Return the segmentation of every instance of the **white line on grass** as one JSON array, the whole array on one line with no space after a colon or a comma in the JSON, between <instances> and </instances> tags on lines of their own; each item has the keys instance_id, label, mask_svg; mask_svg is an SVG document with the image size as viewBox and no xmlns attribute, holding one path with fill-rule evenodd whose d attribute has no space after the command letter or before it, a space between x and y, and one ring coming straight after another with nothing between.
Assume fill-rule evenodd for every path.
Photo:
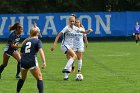
<instances>
[{"instance_id":1,"label":"white line on grass","mask_svg":"<svg viewBox=\"0 0 140 93\"><path fill-rule=\"evenodd\" d=\"M131 54L129 53L122 53L118 54L112 54L100 55L98 56L103 56L106 57L104 56L111 57L118 57L129 56Z\"/></svg>"}]
</instances>

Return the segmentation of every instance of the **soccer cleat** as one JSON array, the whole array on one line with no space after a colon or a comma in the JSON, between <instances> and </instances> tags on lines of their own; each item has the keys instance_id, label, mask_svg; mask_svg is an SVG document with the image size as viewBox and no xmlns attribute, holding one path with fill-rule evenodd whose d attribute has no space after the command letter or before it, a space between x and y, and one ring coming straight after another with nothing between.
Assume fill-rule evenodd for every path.
<instances>
[{"instance_id":1,"label":"soccer cleat","mask_svg":"<svg viewBox=\"0 0 140 93\"><path fill-rule=\"evenodd\" d=\"M81 70L78 70L78 74L81 74Z\"/></svg>"},{"instance_id":2,"label":"soccer cleat","mask_svg":"<svg viewBox=\"0 0 140 93\"><path fill-rule=\"evenodd\" d=\"M72 67L72 72L75 72L75 67Z\"/></svg>"},{"instance_id":3,"label":"soccer cleat","mask_svg":"<svg viewBox=\"0 0 140 93\"><path fill-rule=\"evenodd\" d=\"M20 75L16 75L16 79L20 79L22 77Z\"/></svg>"},{"instance_id":4,"label":"soccer cleat","mask_svg":"<svg viewBox=\"0 0 140 93\"><path fill-rule=\"evenodd\" d=\"M64 69L63 68L62 73L69 73L71 72L66 69Z\"/></svg>"},{"instance_id":5,"label":"soccer cleat","mask_svg":"<svg viewBox=\"0 0 140 93\"><path fill-rule=\"evenodd\" d=\"M67 78L62 79L65 80L65 81L69 79Z\"/></svg>"}]
</instances>

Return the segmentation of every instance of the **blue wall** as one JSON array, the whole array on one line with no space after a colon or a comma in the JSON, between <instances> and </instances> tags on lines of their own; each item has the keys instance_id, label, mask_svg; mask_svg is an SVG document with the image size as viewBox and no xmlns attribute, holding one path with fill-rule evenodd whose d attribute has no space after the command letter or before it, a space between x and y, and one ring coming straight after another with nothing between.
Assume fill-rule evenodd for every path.
<instances>
[{"instance_id":1,"label":"blue wall","mask_svg":"<svg viewBox=\"0 0 140 93\"><path fill-rule=\"evenodd\" d=\"M89 29L91 28L95 31L87 35L89 37L95 37L114 36L128 36L132 35L133 31L136 21L139 21L140 19L140 12L101 12L77 12L79 13L75 13L80 20L81 20L83 25L84 25L85 29ZM41 33L43 36L44 37L55 37L68 23L68 16L73 13L46 13L44 14L1 14L0 17L0 38L6 38L9 36L10 32L8 31L8 27L12 24L13 24L17 21L18 21L22 24L24 28L24 32L22 35L23 38L28 37L30 28L33 26L33 22L36 21L41 31Z\"/></svg>"}]
</instances>

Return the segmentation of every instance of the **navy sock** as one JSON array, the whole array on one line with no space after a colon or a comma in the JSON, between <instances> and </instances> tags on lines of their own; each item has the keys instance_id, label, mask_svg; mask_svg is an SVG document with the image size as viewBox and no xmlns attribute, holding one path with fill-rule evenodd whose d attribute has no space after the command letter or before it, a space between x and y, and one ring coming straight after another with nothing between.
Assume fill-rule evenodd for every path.
<instances>
[{"instance_id":1,"label":"navy sock","mask_svg":"<svg viewBox=\"0 0 140 93\"><path fill-rule=\"evenodd\" d=\"M20 79L19 78L17 85L17 92L21 92L20 91L24 83L24 80Z\"/></svg>"},{"instance_id":2,"label":"navy sock","mask_svg":"<svg viewBox=\"0 0 140 93\"><path fill-rule=\"evenodd\" d=\"M17 71L16 75L19 75L21 66L21 62L18 62L17 67Z\"/></svg>"},{"instance_id":3,"label":"navy sock","mask_svg":"<svg viewBox=\"0 0 140 93\"><path fill-rule=\"evenodd\" d=\"M136 40L136 43L138 43L138 40Z\"/></svg>"},{"instance_id":4,"label":"navy sock","mask_svg":"<svg viewBox=\"0 0 140 93\"><path fill-rule=\"evenodd\" d=\"M0 67L0 73L2 73L5 67L6 66L2 65Z\"/></svg>"},{"instance_id":5,"label":"navy sock","mask_svg":"<svg viewBox=\"0 0 140 93\"><path fill-rule=\"evenodd\" d=\"M37 87L39 91L39 93L44 93L44 87L43 80L38 80L37 83Z\"/></svg>"}]
</instances>

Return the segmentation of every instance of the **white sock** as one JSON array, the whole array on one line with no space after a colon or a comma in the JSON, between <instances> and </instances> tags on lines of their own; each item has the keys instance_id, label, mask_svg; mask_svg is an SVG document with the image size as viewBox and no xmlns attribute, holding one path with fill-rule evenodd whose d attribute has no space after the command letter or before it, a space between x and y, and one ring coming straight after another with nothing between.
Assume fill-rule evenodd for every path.
<instances>
[{"instance_id":1,"label":"white sock","mask_svg":"<svg viewBox=\"0 0 140 93\"><path fill-rule=\"evenodd\" d=\"M68 78L69 73L68 75L68 73L64 73L64 78Z\"/></svg>"},{"instance_id":2,"label":"white sock","mask_svg":"<svg viewBox=\"0 0 140 93\"><path fill-rule=\"evenodd\" d=\"M64 69L69 69L71 66L74 60L75 59L70 58L67 63Z\"/></svg>"},{"instance_id":3,"label":"white sock","mask_svg":"<svg viewBox=\"0 0 140 93\"><path fill-rule=\"evenodd\" d=\"M70 71L70 73L72 69L72 65L70 65L70 68L69 66L68 71Z\"/></svg>"},{"instance_id":4,"label":"white sock","mask_svg":"<svg viewBox=\"0 0 140 93\"><path fill-rule=\"evenodd\" d=\"M82 65L82 60L78 60L78 70L81 71Z\"/></svg>"}]
</instances>

